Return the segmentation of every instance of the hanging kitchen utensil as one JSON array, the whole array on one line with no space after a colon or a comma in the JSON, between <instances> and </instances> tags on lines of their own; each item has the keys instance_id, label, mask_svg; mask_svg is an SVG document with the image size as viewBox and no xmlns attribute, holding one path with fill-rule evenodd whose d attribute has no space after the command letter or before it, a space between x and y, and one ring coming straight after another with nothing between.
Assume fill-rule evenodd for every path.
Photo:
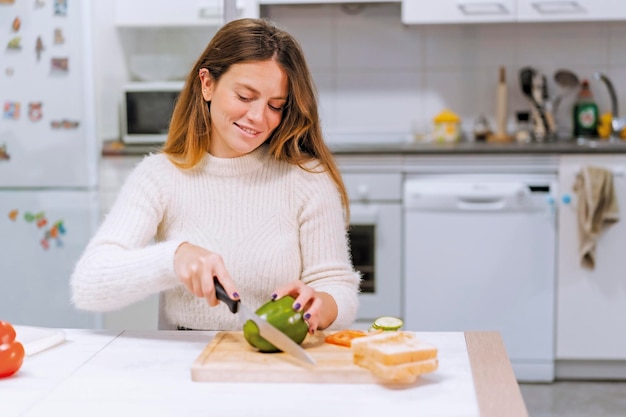
<instances>
[{"instance_id":1,"label":"hanging kitchen utensil","mask_svg":"<svg viewBox=\"0 0 626 417\"><path fill-rule=\"evenodd\" d=\"M576 91L580 88L580 81L577 75L571 71L566 69L558 69L554 75L554 79L557 85L565 90L564 92L560 94L554 99L553 104L553 110L555 114L557 113L562 100L567 96Z\"/></svg>"},{"instance_id":2,"label":"hanging kitchen utensil","mask_svg":"<svg viewBox=\"0 0 626 417\"><path fill-rule=\"evenodd\" d=\"M536 75L536 70L530 67L525 67L520 70L520 84L522 91L531 103L531 112L533 116L534 124L534 135L537 140L544 140L548 131L548 126L543 109L538 99L542 97L541 89L538 95L533 81Z\"/></svg>"},{"instance_id":3,"label":"hanging kitchen utensil","mask_svg":"<svg viewBox=\"0 0 626 417\"><path fill-rule=\"evenodd\" d=\"M544 109L545 118L547 123L548 131L548 138L553 140L556 136L556 125L554 117L553 106L551 100L550 102L546 76L542 74L541 76L542 90L542 105Z\"/></svg>"}]
</instances>

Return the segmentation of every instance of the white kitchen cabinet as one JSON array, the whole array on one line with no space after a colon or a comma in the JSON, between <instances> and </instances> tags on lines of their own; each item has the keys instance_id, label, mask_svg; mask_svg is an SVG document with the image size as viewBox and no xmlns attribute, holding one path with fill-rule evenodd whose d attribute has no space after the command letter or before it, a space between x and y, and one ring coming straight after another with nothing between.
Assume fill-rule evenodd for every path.
<instances>
[{"instance_id":1,"label":"white kitchen cabinet","mask_svg":"<svg viewBox=\"0 0 626 417\"><path fill-rule=\"evenodd\" d=\"M310 4L337 4L360 3L399 3L403 0L255 0L261 5L287 5Z\"/></svg>"},{"instance_id":2,"label":"white kitchen cabinet","mask_svg":"<svg viewBox=\"0 0 626 417\"><path fill-rule=\"evenodd\" d=\"M151 27L186 26L219 26L223 24L224 16L224 0L179 0L175 1L169 0L115 0L115 24L119 27Z\"/></svg>"},{"instance_id":3,"label":"white kitchen cabinet","mask_svg":"<svg viewBox=\"0 0 626 417\"><path fill-rule=\"evenodd\" d=\"M116 157L109 157L101 158L99 168L99 177L100 181L99 186L100 212L103 217L109 212L125 180L134 168L143 158L143 156L120 156Z\"/></svg>"},{"instance_id":4,"label":"white kitchen cabinet","mask_svg":"<svg viewBox=\"0 0 626 417\"><path fill-rule=\"evenodd\" d=\"M401 14L403 23L408 24L437 24L462 23L514 22L516 17L516 0L442 0L425 2L412 0L403 0Z\"/></svg>"},{"instance_id":5,"label":"white kitchen cabinet","mask_svg":"<svg viewBox=\"0 0 626 417\"><path fill-rule=\"evenodd\" d=\"M402 0L402 22L406 24L441 24L484 23L513 22L556 22L626 20L626 3L622 0L444 0L425 2L413 0Z\"/></svg>"},{"instance_id":6,"label":"white kitchen cabinet","mask_svg":"<svg viewBox=\"0 0 626 417\"><path fill-rule=\"evenodd\" d=\"M561 196L559 204L558 223L557 325L556 346L556 360L605 360L626 360L626 178L623 174L626 169L626 155L572 155L562 157L559 172L559 188ZM578 245L577 215L576 211L577 200L572 190L576 176L584 165L600 166L614 171L614 184L622 219L611 226L601 234L597 242L596 265L594 271L581 267Z\"/></svg>"},{"instance_id":7,"label":"white kitchen cabinet","mask_svg":"<svg viewBox=\"0 0 626 417\"><path fill-rule=\"evenodd\" d=\"M622 20L626 19L626 3L622 0L517 0L517 20L521 22L530 22L551 21L555 22L576 21L595 21Z\"/></svg>"}]
</instances>

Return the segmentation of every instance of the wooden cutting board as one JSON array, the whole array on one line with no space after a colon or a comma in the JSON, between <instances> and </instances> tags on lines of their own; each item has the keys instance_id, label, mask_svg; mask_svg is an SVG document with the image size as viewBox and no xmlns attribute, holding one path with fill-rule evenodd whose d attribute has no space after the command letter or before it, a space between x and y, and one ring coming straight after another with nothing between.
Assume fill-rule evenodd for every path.
<instances>
[{"instance_id":1,"label":"wooden cutting board","mask_svg":"<svg viewBox=\"0 0 626 417\"><path fill-rule=\"evenodd\" d=\"M325 343L324 339L328 333L318 332L313 336L309 334L301 346L318 362L315 366L304 364L286 353L262 353L257 351L246 342L242 332L220 332L211 340L192 365L191 372L193 381L216 382L283 382L330 383L376 383L380 382L369 371L353 364L352 352L350 348Z\"/></svg>"}]
</instances>

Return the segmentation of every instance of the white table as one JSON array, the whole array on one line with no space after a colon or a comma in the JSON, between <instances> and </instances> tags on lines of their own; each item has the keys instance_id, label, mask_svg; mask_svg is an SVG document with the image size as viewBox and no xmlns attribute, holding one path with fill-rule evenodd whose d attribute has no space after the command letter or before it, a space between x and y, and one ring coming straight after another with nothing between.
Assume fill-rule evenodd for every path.
<instances>
[{"instance_id":1,"label":"white table","mask_svg":"<svg viewBox=\"0 0 626 417\"><path fill-rule=\"evenodd\" d=\"M375 384L267 384L245 383L203 383L191 381L191 365L216 332L192 331L106 331L65 329L67 341L61 345L27 358L19 372L13 377L0 380L0 413L1 417L20 416L224 416L275 416L290 412L298 416L398 415L451 416L479 415L483 417L529 417L499 334L492 332L465 332L466 348L461 351L444 347L439 351L441 376L448 378L444 391L437 391L437 386L397 389ZM471 397L454 395L455 373L448 373L441 363L445 358L447 362L469 359L476 395ZM415 389L430 389L441 398L442 407L425 406ZM450 334L440 340L433 334L430 341L436 345L450 339Z\"/></svg>"}]
</instances>

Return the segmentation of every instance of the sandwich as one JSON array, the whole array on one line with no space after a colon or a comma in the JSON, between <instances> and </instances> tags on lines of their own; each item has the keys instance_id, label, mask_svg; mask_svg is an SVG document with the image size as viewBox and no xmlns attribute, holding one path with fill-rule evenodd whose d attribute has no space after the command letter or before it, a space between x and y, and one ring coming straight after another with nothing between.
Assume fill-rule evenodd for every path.
<instances>
[{"instance_id":1,"label":"sandwich","mask_svg":"<svg viewBox=\"0 0 626 417\"><path fill-rule=\"evenodd\" d=\"M351 347L353 354L353 360L356 365L367 369L384 383L397 384L407 384L414 383L421 374L432 372L438 368L437 348L430 344L419 340L414 333L401 331L391 331L352 340Z\"/></svg>"}]
</instances>

